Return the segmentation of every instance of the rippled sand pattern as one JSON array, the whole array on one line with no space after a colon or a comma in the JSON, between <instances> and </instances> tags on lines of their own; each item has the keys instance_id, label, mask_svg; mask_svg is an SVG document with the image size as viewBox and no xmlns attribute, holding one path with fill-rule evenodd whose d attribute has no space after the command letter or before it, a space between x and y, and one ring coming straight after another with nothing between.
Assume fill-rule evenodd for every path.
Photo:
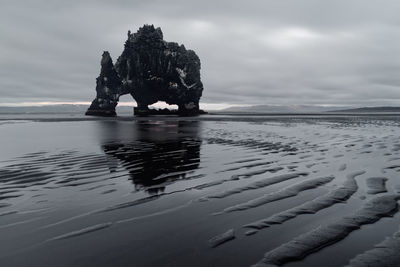
<instances>
[{"instance_id":1,"label":"rippled sand pattern","mask_svg":"<svg viewBox=\"0 0 400 267\"><path fill-rule=\"evenodd\" d=\"M0 136L5 143L0 159L0 266L282 266L396 266L399 262L399 226L398 201L400 197L400 120L396 117L349 116L246 117L206 117L195 119L142 119L67 120L3 121L0 125Z\"/></svg>"}]
</instances>

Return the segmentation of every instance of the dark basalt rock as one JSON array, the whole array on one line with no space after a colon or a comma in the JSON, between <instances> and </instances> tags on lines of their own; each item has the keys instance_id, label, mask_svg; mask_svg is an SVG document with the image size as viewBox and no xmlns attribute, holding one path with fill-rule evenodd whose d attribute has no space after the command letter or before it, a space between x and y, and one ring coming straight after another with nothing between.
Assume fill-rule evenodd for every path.
<instances>
[{"instance_id":1,"label":"dark basalt rock","mask_svg":"<svg viewBox=\"0 0 400 267\"><path fill-rule=\"evenodd\" d=\"M162 32L160 28L156 28L152 25L145 25L134 34L129 31L124 50L114 65L108 52L104 52L101 61L101 71L96 84L96 96L85 115L116 116L115 108L121 95L131 94L139 106L135 110L135 115L149 115L155 112L148 109L148 105L164 100L167 104L178 104L178 115L200 115L199 104L203 89L203 85L200 79L200 60L194 51L188 50L182 45L176 43L164 41Z\"/></svg>"},{"instance_id":2,"label":"dark basalt rock","mask_svg":"<svg viewBox=\"0 0 400 267\"><path fill-rule=\"evenodd\" d=\"M96 80L96 90L97 94L91 105L85 115L116 116L115 108L118 102L120 94L119 93L119 88L121 87L122 83L115 69L111 58L109 53L105 51L102 56L101 65L101 71L99 76Z\"/></svg>"}]
</instances>

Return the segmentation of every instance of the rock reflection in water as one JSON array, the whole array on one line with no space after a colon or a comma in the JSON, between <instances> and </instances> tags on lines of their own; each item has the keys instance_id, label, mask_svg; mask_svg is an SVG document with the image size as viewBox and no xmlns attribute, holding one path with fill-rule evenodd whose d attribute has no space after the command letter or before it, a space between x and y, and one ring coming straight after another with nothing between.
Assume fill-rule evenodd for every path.
<instances>
[{"instance_id":1,"label":"rock reflection in water","mask_svg":"<svg viewBox=\"0 0 400 267\"><path fill-rule=\"evenodd\" d=\"M188 173L198 168L200 163L200 147L202 142L199 133L199 122L190 122L164 121L158 122L142 121L134 124L135 129L127 132L131 132L133 139L126 136L123 138L116 138L111 142L106 142L101 146L105 153L110 159L110 171L116 168L114 160L117 159L118 163L128 170L136 190L144 190L151 194L157 194L164 191L165 186L177 180L185 179Z\"/></svg>"}]
</instances>

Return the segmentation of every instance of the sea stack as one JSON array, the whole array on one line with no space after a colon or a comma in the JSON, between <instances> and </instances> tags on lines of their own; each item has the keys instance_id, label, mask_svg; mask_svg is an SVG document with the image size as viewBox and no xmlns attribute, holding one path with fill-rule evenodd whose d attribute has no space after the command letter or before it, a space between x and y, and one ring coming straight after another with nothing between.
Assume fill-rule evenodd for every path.
<instances>
[{"instance_id":1,"label":"sea stack","mask_svg":"<svg viewBox=\"0 0 400 267\"><path fill-rule=\"evenodd\" d=\"M114 65L109 53L105 51L102 56L100 74L96 81L96 96L85 115L110 116L116 116L115 108L121 95L131 94L138 106L135 110L135 115L143 115L154 114L154 111L149 111L148 106L159 101L164 101L168 104L176 104L178 108L178 115L199 115L199 101L202 95L203 87L200 77L200 60L194 51L188 50L182 45L172 42L163 41L163 34L160 28L156 28L152 25L145 25L133 34L128 30L128 37L122 53Z\"/></svg>"}]
</instances>

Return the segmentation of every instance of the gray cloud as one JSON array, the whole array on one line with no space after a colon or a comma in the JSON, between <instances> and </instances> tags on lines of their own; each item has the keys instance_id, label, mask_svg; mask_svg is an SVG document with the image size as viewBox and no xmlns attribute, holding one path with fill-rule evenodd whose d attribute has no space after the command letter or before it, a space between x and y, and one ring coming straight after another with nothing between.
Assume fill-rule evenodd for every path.
<instances>
[{"instance_id":1,"label":"gray cloud","mask_svg":"<svg viewBox=\"0 0 400 267\"><path fill-rule=\"evenodd\" d=\"M203 102L214 103L249 104L317 104L400 105L400 58L398 54L400 47L400 18L397 13L400 7L399 1L349 0L328 1L312 0L260 1L185 1L181 0L163 1L81 1L73 4L67 1L6 1L2 2L0 13L0 70L0 103L28 101L91 101L94 96L95 79L98 75L100 56L103 50L109 50L114 60L121 53L128 29L134 31L146 22L161 27L166 40L179 42L198 53L202 62L202 77L205 87Z\"/></svg>"}]
</instances>

